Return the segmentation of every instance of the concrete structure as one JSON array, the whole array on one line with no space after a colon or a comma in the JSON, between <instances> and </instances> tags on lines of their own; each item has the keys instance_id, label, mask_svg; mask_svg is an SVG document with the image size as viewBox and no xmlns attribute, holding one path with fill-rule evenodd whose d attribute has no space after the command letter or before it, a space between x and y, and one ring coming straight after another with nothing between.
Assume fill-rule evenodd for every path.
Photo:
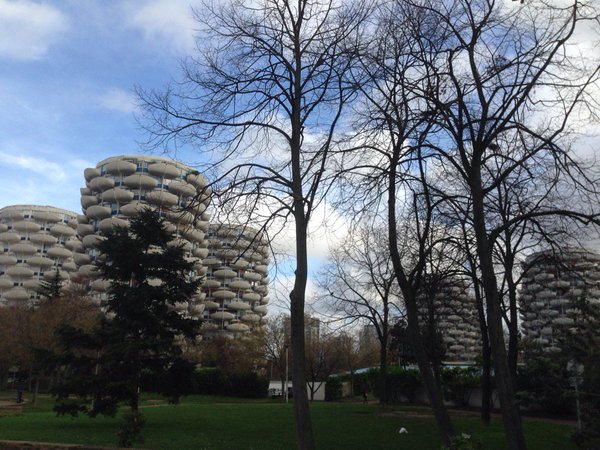
<instances>
[{"instance_id":1,"label":"concrete structure","mask_svg":"<svg viewBox=\"0 0 600 450\"><path fill-rule=\"evenodd\" d=\"M49 206L23 205L6 206L0 210L0 304L32 304L39 298L40 281L49 281L55 276L57 269L62 280L68 280L78 271L73 256L74 252L82 250L83 246L76 235L77 213Z\"/></svg>"},{"instance_id":2,"label":"concrete structure","mask_svg":"<svg viewBox=\"0 0 600 450\"><path fill-rule=\"evenodd\" d=\"M202 291L206 294L203 330L210 332L224 330L231 333L237 333L247 331L256 326L267 313L268 295L268 276L269 248L267 238L251 227L239 225L211 224L208 233L208 256L202 261L207 271Z\"/></svg>"},{"instance_id":3,"label":"concrete structure","mask_svg":"<svg viewBox=\"0 0 600 450\"><path fill-rule=\"evenodd\" d=\"M127 226L129 220L137 215L143 208L152 208L165 218L170 230L175 234L174 245L182 245L187 253L187 257L195 262L196 272L191 276L203 276L206 272L201 260L209 254L205 237L209 224L209 217L205 211L208 205L211 193L205 178L189 166L166 158L142 155L126 155L112 157L102 161L94 168L88 168L83 171L87 186L81 189L81 203L84 214L77 217L77 233L81 238L83 247L74 254L74 258L79 267L78 272L80 276L92 278L91 287L101 298L108 286L108 282L98 278L94 264L97 256L96 244L102 239L101 232L108 232L116 226ZM178 311L196 317L203 317L205 293L198 292L193 302L177 305Z\"/></svg>"},{"instance_id":4,"label":"concrete structure","mask_svg":"<svg viewBox=\"0 0 600 450\"><path fill-rule=\"evenodd\" d=\"M457 278L444 281L434 288L430 289L429 297L433 304L433 308L429 309L425 297L421 298L420 312L423 323L430 323L432 310L434 314L433 319L438 331L441 335L445 345L445 362L464 362L473 363L481 352L481 341L479 324L474 296L468 290L468 285L462 280Z\"/></svg>"},{"instance_id":5,"label":"concrete structure","mask_svg":"<svg viewBox=\"0 0 600 450\"><path fill-rule=\"evenodd\" d=\"M600 255L585 249L569 247L560 252L544 251L530 255L523 263L524 274L519 295L521 317L522 319L521 328L524 339L540 346L543 351L550 353L560 351L555 335L560 327L573 325L578 311L573 308L573 301L584 295L591 304L600 306Z\"/></svg>"}]
</instances>

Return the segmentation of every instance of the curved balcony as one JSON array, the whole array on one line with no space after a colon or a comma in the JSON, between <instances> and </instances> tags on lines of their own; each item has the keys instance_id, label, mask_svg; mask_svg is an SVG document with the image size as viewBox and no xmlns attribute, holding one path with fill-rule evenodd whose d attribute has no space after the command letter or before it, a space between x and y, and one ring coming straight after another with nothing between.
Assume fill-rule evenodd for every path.
<instances>
[{"instance_id":1,"label":"curved balcony","mask_svg":"<svg viewBox=\"0 0 600 450\"><path fill-rule=\"evenodd\" d=\"M6 232L8 229L8 225L3 223L0 223L0 233Z\"/></svg>"},{"instance_id":2,"label":"curved balcony","mask_svg":"<svg viewBox=\"0 0 600 450\"><path fill-rule=\"evenodd\" d=\"M86 209L86 215L92 218L97 219L102 219L107 218L111 216L111 208L99 205L93 205Z\"/></svg>"},{"instance_id":3,"label":"curved balcony","mask_svg":"<svg viewBox=\"0 0 600 450\"><path fill-rule=\"evenodd\" d=\"M244 259L240 257L240 258L235 259L231 262L230 267L237 269L246 269L250 264L249 262Z\"/></svg>"},{"instance_id":4,"label":"curved balcony","mask_svg":"<svg viewBox=\"0 0 600 450\"><path fill-rule=\"evenodd\" d=\"M188 209L193 213L196 215L200 215L205 212L207 207L206 204L196 201L193 202L187 205L186 209Z\"/></svg>"},{"instance_id":5,"label":"curved balcony","mask_svg":"<svg viewBox=\"0 0 600 450\"><path fill-rule=\"evenodd\" d=\"M177 196L166 191L161 190L152 191L147 193L145 197L147 202L159 206L167 206L171 207L176 205L178 201L178 197Z\"/></svg>"},{"instance_id":6,"label":"curved balcony","mask_svg":"<svg viewBox=\"0 0 600 450\"><path fill-rule=\"evenodd\" d=\"M6 274L14 278L21 279L29 278L33 277L34 273L30 268L23 265L18 265L9 267L5 269Z\"/></svg>"},{"instance_id":7,"label":"curved balcony","mask_svg":"<svg viewBox=\"0 0 600 450\"><path fill-rule=\"evenodd\" d=\"M84 177L86 181L87 182L88 182L97 177L100 177L101 173L99 169L95 168L87 168L85 169L84 170Z\"/></svg>"},{"instance_id":8,"label":"curved balcony","mask_svg":"<svg viewBox=\"0 0 600 450\"><path fill-rule=\"evenodd\" d=\"M259 286L254 286L253 289L256 292L262 295L266 295L268 291L268 287L264 285L257 285Z\"/></svg>"},{"instance_id":9,"label":"curved balcony","mask_svg":"<svg viewBox=\"0 0 600 450\"><path fill-rule=\"evenodd\" d=\"M210 314L210 317L215 320L231 320L235 318L235 315L231 313L224 311L219 311L214 313Z\"/></svg>"},{"instance_id":10,"label":"curved balcony","mask_svg":"<svg viewBox=\"0 0 600 450\"><path fill-rule=\"evenodd\" d=\"M13 288L14 284L13 280L8 276L7 275L4 275L0 276L0 290L3 291L8 290Z\"/></svg>"},{"instance_id":11,"label":"curved balcony","mask_svg":"<svg viewBox=\"0 0 600 450\"><path fill-rule=\"evenodd\" d=\"M22 241L21 240L21 238L19 234L9 231L1 233L0 234L0 242L11 244Z\"/></svg>"},{"instance_id":12,"label":"curved balcony","mask_svg":"<svg viewBox=\"0 0 600 450\"><path fill-rule=\"evenodd\" d=\"M237 273L234 271L228 268L221 268L223 269L214 270L213 272L213 276L219 278L227 279L237 277Z\"/></svg>"},{"instance_id":13,"label":"curved balcony","mask_svg":"<svg viewBox=\"0 0 600 450\"><path fill-rule=\"evenodd\" d=\"M88 182L88 187L94 192L103 192L109 189L113 189L115 184L114 179L101 176L94 178Z\"/></svg>"},{"instance_id":14,"label":"curved balcony","mask_svg":"<svg viewBox=\"0 0 600 450\"><path fill-rule=\"evenodd\" d=\"M226 305L228 309L230 309L236 311L243 311L248 310L250 309L250 305L248 303L240 301L234 301Z\"/></svg>"},{"instance_id":15,"label":"curved balcony","mask_svg":"<svg viewBox=\"0 0 600 450\"><path fill-rule=\"evenodd\" d=\"M257 323L260 322L261 317L259 315L250 313L247 313L242 316L241 315L241 320L247 322L253 323Z\"/></svg>"},{"instance_id":16,"label":"curved balcony","mask_svg":"<svg viewBox=\"0 0 600 450\"><path fill-rule=\"evenodd\" d=\"M250 289L251 286L249 282L245 280L241 279L238 278L228 284L231 289L238 290L246 290Z\"/></svg>"},{"instance_id":17,"label":"curved balcony","mask_svg":"<svg viewBox=\"0 0 600 450\"><path fill-rule=\"evenodd\" d=\"M13 256L6 254L0 254L0 265L5 266L9 266L16 265L17 263L17 259Z\"/></svg>"},{"instance_id":18,"label":"curved balcony","mask_svg":"<svg viewBox=\"0 0 600 450\"><path fill-rule=\"evenodd\" d=\"M253 311L256 313L263 315L267 313L267 306L265 305L258 305L253 308Z\"/></svg>"},{"instance_id":19,"label":"curved balcony","mask_svg":"<svg viewBox=\"0 0 600 450\"><path fill-rule=\"evenodd\" d=\"M209 250L207 248L203 248L199 247L201 248L195 248L192 253L195 257L201 258L203 259L207 257L208 255Z\"/></svg>"},{"instance_id":20,"label":"curved balcony","mask_svg":"<svg viewBox=\"0 0 600 450\"><path fill-rule=\"evenodd\" d=\"M222 262L221 260L214 257L208 257L203 259L203 264L207 266L219 266L223 263Z\"/></svg>"},{"instance_id":21,"label":"curved balcony","mask_svg":"<svg viewBox=\"0 0 600 450\"><path fill-rule=\"evenodd\" d=\"M194 215L187 211L181 210L176 211L170 211L166 213L166 218L175 224L179 224L188 225L192 223L195 219Z\"/></svg>"},{"instance_id":22,"label":"curved balcony","mask_svg":"<svg viewBox=\"0 0 600 450\"><path fill-rule=\"evenodd\" d=\"M266 265L255 265L254 270L259 273L263 275L267 275L268 271L268 266Z\"/></svg>"},{"instance_id":23,"label":"curved balcony","mask_svg":"<svg viewBox=\"0 0 600 450\"><path fill-rule=\"evenodd\" d=\"M70 227L66 225L58 224L55 225L50 228L50 233L55 236L60 237L66 236L67 237L71 237L76 235L76 231L74 230ZM109 211L110 213L110 208Z\"/></svg>"},{"instance_id":24,"label":"curved balcony","mask_svg":"<svg viewBox=\"0 0 600 450\"><path fill-rule=\"evenodd\" d=\"M92 264L85 264L81 266L80 266L78 271L79 275L86 277L94 277L99 276L99 272L97 270L96 266Z\"/></svg>"},{"instance_id":25,"label":"curved balcony","mask_svg":"<svg viewBox=\"0 0 600 450\"><path fill-rule=\"evenodd\" d=\"M78 270L78 266L73 262L66 262L62 264L62 269L67 272L72 273L70 272L75 272Z\"/></svg>"},{"instance_id":26,"label":"curved balcony","mask_svg":"<svg viewBox=\"0 0 600 450\"><path fill-rule=\"evenodd\" d=\"M4 293L3 297L8 300L13 301L24 301L29 300L30 296L31 295L27 292L25 288L21 287L13 287L15 288L11 289Z\"/></svg>"},{"instance_id":27,"label":"curved balcony","mask_svg":"<svg viewBox=\"0 0 600 450\"><path fill-rule=\"evenodd\" d=\"M196 227L206 233L208 231L209 227L209 222L206 220L200 220L196 222Z\"/></svg>"},{"instance_id":28,"label":"curved balcony","mask_svg":"<svg viewBox=\"0 0 600 450\"><path fill-rule=\"evenodd\" d=\"M154 178L145 174L137 174L137 173L126 177L122 180L127 187L134 189L142 189L147 190L154 189L157 185L158 181Z\"/></svg>"},{"instance_id":29,"label":"curved balcony","mask_svg":"<svg viewBox=\"0 0 600 450\"><path fill-rule=\"evenodd\" d=\"M72 251L73 252L82 252L83 250L83 245L79 239L75 238L69 238L65 243L65 247Z\"/></svg>"},{"instance_id":30,"label":"curved balcony","mask_svg":"<svg viewBox=\"0 0 600 450\"><path fill-rule=\"evenodd\" d=\"M77 223L80 224L87 224L89 223L89 219L88 217L84 215L78 214L77 217Z\"/></svg>"},{"instance_id":31,"label":"curved balcony","mask_svg":"<svg viewBox=\"0 0 600 450\"><path fill-rule=\"evenodd\" d=\"M82 242L85 248L95 248L106 238L96 235L88 235L84 237L83 236Z\"/></svg>"},{"instance_id":32,"label":"curved balcony","mask_svg":"<svg viewBox=\"0 0 600 450\"><path fill-rule=\"evenodd\" d=\"M194 186L199 190L201 190L207 185L207 181L205 177L199 174L193 173L189 173L186 177L186 181Z\"/></svg>"},{"instance_id":33,"label":"curved balcony","mask_svg":"<svg viewBox=\"0 0 600 450\"><path fill-rule=\"evenodd\" d=\"M203 284L203 287L205 287L209 289L216 289L221 287L221 282L217 280L211 279L206 279Z\"/></svg>"},{"instance_id":34,"label":"curved balcony","mask_svg":"<svg viewBox=\"0 0 600 450\"><path fill-rule=\"evenodd\" d=\"M250 271L245 271L243 275L243 278L250 281L259 281L262 279L262 275L258 273Z\"/></svg>"},{"instance_id":35,"label":"curved balcony","mask_svg":"<svg viewBox=\"0 0 600 450\"><path fill-rule=\"evenodd\" d=\"M265 296L260 299L260 304L262 305L266 305L268 304L270 299L269 298L268 296Z\"/></svg>"},{"instance_id":36,"label":"curved balcony","mask_svg":"<svg viewBox=\"0 0 600 450\"><path fill-rule=\"evenodd\" d=\"M228 331L237 332L245 332L249 331L250 327L246 325L241 323L234 323L227 325L226 328Z\"/></svg>"},{"instance_id":37,"label":"curved balcony","mask_svg":"<svg viewBox=\"0 0 600 450\"><path fill-rule=\"evenodd\" d=\"M83 187L85 188L80 188L80 195L93 195L93 192L87 187Z\"/></svg>"},{"instance_id":38,"label":"curved balcony","mask_svg":"<svg viewBox=\"0 0 600 450\"><path fill-rule=\"evenodd\" d=\"M213 331L219 329L219 327L217 324L210 322L203 322L201 326L201 332L206 332Z\"/></svg>"},{"instance_id":39,"label":"curved balcony","mask_svg":"<svg viewBox=\"0 0 600 450\"><path fill-rule=\"evenodd\" d=\"M112 175L130 175L136 172L137 168L136 164L129 161L121 160L115 160L117 161L112 161L108 163L103 166L104 171Z\"/></svg>"},{"instance_id":40,"label":"curved balcony","mask_svg":"<svg viewBox=\"0 0 600 450\"><path fill-rule=\"evenodd\" d=\"M74 230L75 230L78 224L77 219L70 219L67 224L68 226Z\"/></svg>"},{"instance_id":41,"label":"curved balcony","mask_svg":"<svg viewBox=\"0 0 600 450\"><path fill-rule=\"evenodd\" d=\"M220 308L222 306L218 303L210 300L208 300L204 302L206 309L213 310Z\"/></svg>"},{"instance_id":42,"label":"curved balcony","mask_svg":"<svg viewBox=\"0 0 600 450\"><path fill-rule=\"evenodd\" d=\"M187 312L189 304L187 303L189 302L175 302L173 305L174 310L180 313Z\"/></svg>"},{"instance_id":43,"label":"curved balcony","mask_svg":"<svg viewBox=\"0 0 600 450\"><path fill-rule=\"evenodd\" d=\"M23 283L23 287L28 290L38 292L42 289L42 285L40 281L35 279L31 280L28 280L24 282Z\"/></svg>"},{"instance_id":44,"label":"curved balcony","mask_svg":"<svg viewBox=\"0 0 600 450\"><path fill-rule=\"evenodd\" d=\"M13 229L21 233L34 233L40 230L41 226L38 224L32 221L22 220L23 221L14 222L13 225Z\"/></svg>"},{"instance_id":45,"label":"curved balcony","mask_svg":"<svg viewBox=\"0 0 600 450\"><path fill-rule=\"evenodd\" d=\"M51 259L41 256L34 256L29 258L28 257L27 263L32 267L38 267L45 268L50 267L54 265L54 261Z\"/></svg>"},{"instance_id":46,"label":"curved balcony","mask_svg":"<svg viewBox=\"0 0 600 450\"><path fill-rule=\"evenodd\" d=\"M120 212L124 215L128 217L134 217L138 215L142 210L148 208L148 205L145 204L140 202L134 202L126 205L121 206L120 208Z\"/></svg>"},{"instance_id":47,"label":"curved balcony","mask_svg":"<svg viewBox=\"0 0 600 450\"><path fill-rule=\"evenodd\" d=\"M183 230L183 236L187 238L190 241L195 243L199 243L203 241L205 236L205 234L201 231L197 230L193 228L187 228Z\"/></svg>"},{"instance_id":48,"label":"curved balcony","mask_svg":"<svg viewBox=\"0 0 600 450\"><path fill-rule=\"evenodd\" d=\"M97 205L98 203L97 197L94 195L82 195L80 198L80 203L82 207L82 208L86 209L91 206Z\"/></svg>"},{"instance_id":49,"label":"curved balcony","mask_svg":"<svg viewBox=\"0 0 600 450\"><path fill-rule=\"evenodd\" d=\"M128 190L120 188L113 188L105 191L102 195L103 202L116 203L122 204L132 201L134 197L134 193Z\"/></svg>"},{"instance_id":50,"label":"curved balcony","mask_svg":"<svg viewBox=\"0 0 600 450\"><path fill-rule=\"evenodd\" d=\"M9 249L16 255L24 255L22 256L32 255L36 253L37 251L36 247L28 243L23 242L23 243L19 242L19 243L9 245Z\"/></svg>"},{"instance_id":51,"label":"curved balcony","mask_svg":"<svg viewBox=\"0 0 600 450\"><path fill-rule=\"evenodd\" d=\"M112 232L116 228L128 228L130 224L128 221L112 216L114 217L104 219L99 222L98 227L99 230L104 233L108 233Z\"/></svg>"},{"instance_id":52,"label":"curved balcony","mask_svg":"<svg viewBox=\"0 0 600 450\"><path fill-rule=\"evenodd\" d=\"M191 252L193 248L193 245L187 240L183 238L175 238L167 243L168 247L180 248L182 249L186 252Z\"/></svg>"},{"instance_id":53,"label":"curved balcony","mask_svg":"<svg viewBox=\"0 0 600 450\"><path fill-rule=\"evenodd\" d=\"M236 295L235 293L225 288L226 289L220 289L212 292L212 294L213 298L220 299L231 299L237 296Z\"/></svg>"},{"instance_id":54,"label":"curved balcony","mask_svg":"<svg viewBox=\"0 0 600 450\"><path fill-rule=\"evenodd\" d=\"M173 193L179 196L187 197L191 197L197 194L196 188L192 185L186 182L178 181L172 181L168 186L168 190Z\"/></svg>"},{"instance_id":55,"label":"curved balcony","mask_svg":"<svg viewBox=\"0 0 600 450\"><path fill-rule=\"evenodd\" d=\"M71 251L63 247L57 246L50 248L47 253L48 257L52 258L56 258L63 259L70 258L73 254Z\"/></svg>"},{"instance_id":56,"label":"curved balcony","mask_svg":"<svg viewBox=\"0 0 600 450\"><path fill-rule=\"evenodd\" d=\"M79 224L77 227L76 232L80 237L84 237L89 235L94 234L95 230L94 231L94 226L87 224Z\"/></svg>"},{"instance_id":57,"label":"curved balcony","mask_svg":"<svg viewBox=\"0 0 600 450\"><path fill-rule=\"evenodd\" d=\"M247 301L257 301L261 300L261 295L258 294L254 292L249 292L243 294L242 298Z\"/></svg>"},{"instance_id":58,"label":"curved balcony","mask_svg":"<svg viewBox=\"0 0 600 450\"><path fill-rule=\"evenodd\" d=\"M172 164L160 162L148 165L148 171L149 173L158 177L163 177L168 179L172 179L176 178L180 175L181 169Z\"/></svg>"},{"instance_id":59,"label":"curved balcony","mask_svg":"<svg viewBox=\"0 0 600 450\"><path fill-rule=\"evenodd\" d=\"M214 251L216 256L222 258L226 260L230 260L235 258L239 255L239 251L235 249L229 248L219 248Z\"/></svg>"},{"instance_id":60,"label":"curved balcony","mask_svg":"<svg viewBox=\"0 0 600 450\"><path fill-rule=\"evenodd\" d=\"M30 236L30 241L35 244L38 245L55 245L58 241L59 240L55 237L50 235L50 234L41 233L37 233Z\"/></svg>"}]
</instances>

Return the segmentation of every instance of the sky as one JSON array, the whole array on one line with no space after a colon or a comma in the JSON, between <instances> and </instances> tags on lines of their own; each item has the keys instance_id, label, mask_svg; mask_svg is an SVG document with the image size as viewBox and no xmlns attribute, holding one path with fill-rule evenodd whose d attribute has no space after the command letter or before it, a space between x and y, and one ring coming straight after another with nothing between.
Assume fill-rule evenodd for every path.
<instances>
[{"instance_id":1,"label":"sky","mask_svg":"<svg viewBox=\"0 0 600 450\"><path fill-rule=\"evenodd\" d=\"M49 205L81 213L79 189L85 186L83 171L109 156L144 153L139 144L145 137L136 120L137 99L134 93L135 87L159 90L178 75L180 61L195 50L194 32L197 27L192 15L192 7L201 7L201 1L164 0L47 0L0 0L0 180L0 207L17 204ZM311 265L313 274L326 258L327 248L325 232L316 230L330 211L323 210L317 215L311 245ZM289 264L281 267L274 293L285 309L286 298L293 281ZM192 165L200 159L192 150L178 152L177 158ZM293 248L293 238L288 232L281 241ZM315 290L311 281L308 288L309 297ZM337 225L332 232L340 234Z\"/></svg>"}]
</instances>

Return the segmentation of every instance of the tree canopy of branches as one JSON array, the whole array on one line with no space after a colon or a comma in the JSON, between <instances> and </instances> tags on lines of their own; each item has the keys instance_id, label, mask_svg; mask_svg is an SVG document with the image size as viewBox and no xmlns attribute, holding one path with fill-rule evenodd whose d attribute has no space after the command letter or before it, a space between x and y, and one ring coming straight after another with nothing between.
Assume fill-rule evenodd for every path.
<instances>
[{"instance_id":1,"label":"tree canopy of branches","mask_svg":"<svg viewBox=\"0 0 600 450\"><path fill-rule=\"evenodd\" d=\"M171 242L173 238L156 212L145 210L131 222L130 228L118 228L97 246L105 259L98 265L103 278L110 280L107 314L96 329L88 331L65 324L59 331L64 351L56 356L56 366L66 371L61 382L53 391L57 401L55 408L58 413L75 415L82 412L94 417L98 414L115 415L120 404L126 403L131 411L120 434L120 446L129 446L138 438L143 421L138 411L140 387L143 382L152 382L161 378L169 379L174 377L173 371L186 370L187 366L182 360L178 339L196 337L197 321L183 317L173 308L176 303L188 301L198 290L199 280L190 281L189 275L194 265L184 258L182 249ZM183 386L168 386L157 382L157 389L177 400Z\"/></svg>"},{"instance_id":2,"label":"tree canopy of branches","mask_svg":"<svg viewBox=\"0 0 600 450\"><path fill-rule=\"evenodd\" d=\"M141 93L147 120L142 120L150 133L150 145L165 146L179 142L204 143L206 151L216 147L219 153L211 163L221 172L223 182L219 207L221 211L253 212L253 220L259 220L259 211L268 211L264 227L280 219L292 219L295 227L295 283L290 295L291 303L295 424L299 448L315 448L305 386L305 370L303 325L307 269L307 228L325 182L325 170L334 133L342 121L346 104L355 96L356 85L346 78L356 56L355 46L367 11L361 1L352 2L309 0L268 0L257 3L243 0L233 0L222 5L203 8L195 15L203 27L198 37L199 54L184 64L182 82L159 93Z\"/></svg>"},{"instance_id":3,"label":"tree canopy of branches","mask_svg":"<svg viewBox=\"0 0 600 450\"><path fill-rule=\"evenodd\" d=\"M351 231L340 246L333 251L330 257L330 263L324 267L317 282L325 293L320 301L328 306L332 322L341 321L342 326L357 324L373 326L379 343L380 385L380 403L387 402L386 389L389 338L391 325L402 313L401 297L395 281L395 276L389 254L385 230L380 230L362 226Z\"/></svg>"}]
</instances>

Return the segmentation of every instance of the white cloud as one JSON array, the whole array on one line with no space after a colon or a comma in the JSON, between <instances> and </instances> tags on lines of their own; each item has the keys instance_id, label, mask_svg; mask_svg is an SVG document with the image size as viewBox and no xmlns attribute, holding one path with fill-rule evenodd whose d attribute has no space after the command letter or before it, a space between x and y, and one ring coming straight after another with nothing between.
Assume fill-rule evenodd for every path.
<instances>
[{"instance_id":1,"label":"white cloud","mask_svg":"<svg viewBox=\"0 0 600 450\"><path fill-rule=\"evenodd\" d=\"M61 35L68 27L68 19L60 10L52 6L25 0L0 0L0 54L0 58L6 58L20 60L34 60L44 57L52 45L59 39Z\"/></svg>"},{"instance_id":2,"label":"white cloud","mask_svg":"<svg viewBox=\"0 0 600 450\"><path fill-rule=\"evenodd\" d=\"M192 5L188 2L174 2L171 0L152 0L147 2L140 7L138 2L132 4L132 13L129 21L130 25L141 30L146 40L150 41L154 47L156 44L166 45L178 51L187 51L193 48L194 44L194 30L198 27L192 15Z\"/></svg>"},{"instance_id":3,"label":"white cloud","mask_svg":"<svg viewBox=\"0 0 600 450\"><path fill-rule=\"evenodd\" d=\"M11 152L0 151L0 163L33 172L46 178L58 182L62 181L66 178L67 174L62 165L42 158L18 154Z\"/></svg>"},{"instance_id":4,"label":"white cloud","mask_svg":"<svg viewBox=\"0 0 600 450\"><path fill-rule=\"evenodd\" d=\"M110 88L103 94L99 98L100 105L107 109L128 114L133 113L137 110L137 103L135 95L133 93L117 88Z\"/></svg>"}]
</instances>

